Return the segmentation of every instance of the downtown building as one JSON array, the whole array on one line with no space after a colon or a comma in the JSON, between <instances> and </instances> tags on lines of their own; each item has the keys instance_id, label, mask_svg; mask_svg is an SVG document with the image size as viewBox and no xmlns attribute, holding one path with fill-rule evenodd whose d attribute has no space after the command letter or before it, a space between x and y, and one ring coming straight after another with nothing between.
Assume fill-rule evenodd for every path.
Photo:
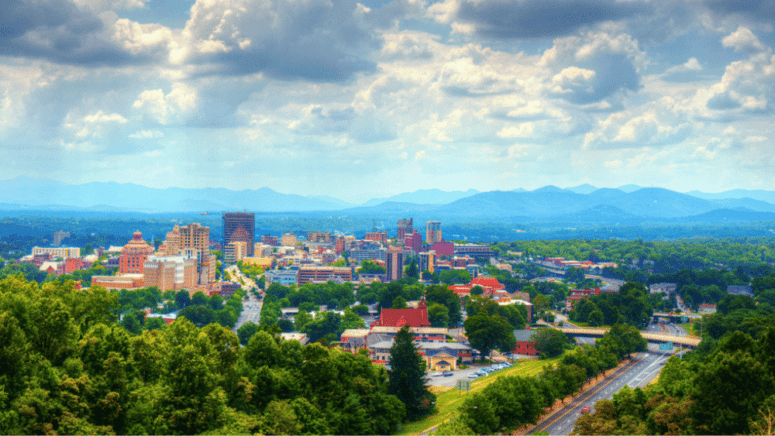
<instances>
[{"instance_id":1,"label":"downtown building","mask_svg":"<svg viewBox=\"0 0 775 436\"><path fill-rule=\"evenodd\" d=\"M255 230L255 213L232 212L223 214L224 247L232 242L246 242L247 256L254 256Z\"/></svg>"},{"instance_id":2,"label":"downtown building","mask_svg":"<svg viewBox=\"0 0 775 436\"><path fill-rule=\"evenodd\" d=\"M427 221L426 226L426 244L433 245L434 243L442 241L441 227L441 223L438 221Z\"/></svg>"}]
</instances>

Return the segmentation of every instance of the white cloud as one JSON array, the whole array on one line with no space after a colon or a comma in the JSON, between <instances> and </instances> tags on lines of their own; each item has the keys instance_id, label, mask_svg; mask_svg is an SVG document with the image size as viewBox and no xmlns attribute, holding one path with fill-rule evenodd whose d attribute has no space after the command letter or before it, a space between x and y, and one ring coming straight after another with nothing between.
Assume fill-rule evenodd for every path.
<instances>
[{"instance_id":1,"label":"white cloud","mask_svg":"<svg viewBox=\"0 0 775 436\"><path fill-rule=\"evenodd\" d=\"M142 111L150 118L161 124L169 124L179 120L196 107L197 94L194 89L183 83L175 82L172 86L172 90L165 96L163 89L147 90L142 92L132 106L134 108Z\"/></svg>"},{"instance_id":2,"label":"white cloud","mask_svg":"<svg viewBox=\"0 0 775 436\"><path fill-rule=\"evenodd\" d=\"M129 135L130 138L139 139L151 139L160 138L164 136L162 132L153 130L142 130Z\"/></svg>"},{"instance_id":3,"label":"white cloud","mask_svg":"<svg viewBox=\"0 0 775 436\"><path fill-rule=\"evenodd\" d=\"M135 55L142 53L162 52L167 53L168 49L174 46L173 41L173 32L168 28L158 24L142 24L124 18L117 19L113 25L113 30L112 39L124 49Z\"/></svg>"},{"instance_id":4,"label":"white cloud","mask_svg":"<svg viewBox=\"0 0 775 436\"><path fill-rule=\"evenodd\" d=\"M511 126L505 127L498 131L497 136L503 138L521 138L530 136L533 132L533 123L529 122L521 123L516 126Z\"/></svg>"},{"instance_id":5,"label":"white cloud","mask_svg":"<svg viewBox=\"0 0 775 436\"><path fill-rule=\"evenodd\" d=\"M740 26L736 31L727 36L722 39L722 44L726 47L734 47L736 52L742 52L753 53L765 50L765 48L754 34L748 28Z\"/></svg>"}]
</instances>

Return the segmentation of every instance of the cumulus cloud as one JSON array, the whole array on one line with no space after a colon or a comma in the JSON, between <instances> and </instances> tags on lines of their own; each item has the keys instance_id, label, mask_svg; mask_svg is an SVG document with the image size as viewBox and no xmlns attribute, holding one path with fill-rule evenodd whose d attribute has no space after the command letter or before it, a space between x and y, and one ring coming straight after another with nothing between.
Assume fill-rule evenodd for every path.
<instances>
[{"instance_id":1,"label":"cumulus cloud","mask_svg":"<svg viewBox=\"0 0 775 436\"><path fill-rule=\"evenodd\" d=\"M756 53L765 50L765 48L751 30L745 27L740 26L736 31L727 36L722 39L722 44L726 47L733 47L736 52Z\"/></svg>"},{"instance_id":2,"label":"cumulus cloud","mask_svg":"<svg viewBox=\"0 0 775 436\"><path fill-rule=\"evenodd\" d=\"M129 138L140 139L153 139L160 138L164 136L162 132L153 130L142 130L129 135Z\"/></svg>"},{"instance_id":3,"label":"cumulus cloud","mask_svg":"<svg viewBox=\"0 0 775 436\"><path fill-rule=\"evenodd\" d=\"M217 1L199 0L191 7L191 16L183 30L184 40L179 48L172 49L170 57L174 62L200 64L200 74L247 75L262 72L273 78L287 80L302 79L323 82L338 82L350 79L355 73L374 71L375 65L370 59L370 52L378 47L380 42L373 28L369 27L367 17L371 12L353 0L326 2L316 0L284 1L234 0Z\"/></svg>"},{"instance_id":4,"label":"cumulus cloud","mask_svg":"<svg viewBox=\"0 0 775 436\"><path fill-rule=\"evenodd\" d=\"M73 132L76 137L82 139L92 137L97 137L101 136L105 125L114 124L125 124L129 121L120 114L115 113L107 114L102 111L99 111L85 116L79 120L73 120L74 116L69 113L63 126Z\"/></svg>"},{"instance_id":5,"label":"cumulus cloud","mask_svg":"<svg viewBox=\"0 0 775 436\"><path fill-rule=\"evenodd\" d=\"M197 97L194 89L183 83L176 82L172 84L172 89L169 93L165 95L163 89L149 90L145 90L139 95L137 100L133 103L132 107L142 112L151 119L161 124L169 124L178 121L196 107L196 101Z\"/></svg>"},{"instance_id":6,"label":"cumulus cloud","mask_svg":"<svg viewBox=\"0 0 775 436\"><path fill-rule=\"evenodd\" d=\"M19 0L3 4L3 28L12 30L11 35L4 35L3 42L0 46L0 56L43 59L57 63L90 66L98 65L117 66L150 61L147 57L134 54L124 49L113 41L102 18L89 8L79 8L69 1L57 0ZM115 14L108 13L107 20Z\"/></svg>"},{"instance_id":7,"label":"cumulus cloud","mask_svg":"<svg viewBox=\"0 0 775 436\"><path fill-rule=\"evenodd\" d=\"M594 103L613 95L621 90L637 90L640 86L639 67L644 64L644 55L633 38L626 34L613 35L603 32L555 39L552 47L544 52L539 64L557 71L549 86L549 92L568 101L579 104Z\"/></svg>"},{"instance_id":8,"label":"cumulus cloud","mask_svg":"<svg viewBox=\"0 0 775 436\"><path fill-rule=\"evenodd\" d=\"M619 112L609 115L607 119L599 121L596 129L586 134L584 140L583 149L592 149L636 148L646 146L663 146L667 144L676 144L682 142L693 129L692 124L685 113L676 112L676 102L671 97L664 97L659 100L630 110Z\"/></svg>"}]
</instances>

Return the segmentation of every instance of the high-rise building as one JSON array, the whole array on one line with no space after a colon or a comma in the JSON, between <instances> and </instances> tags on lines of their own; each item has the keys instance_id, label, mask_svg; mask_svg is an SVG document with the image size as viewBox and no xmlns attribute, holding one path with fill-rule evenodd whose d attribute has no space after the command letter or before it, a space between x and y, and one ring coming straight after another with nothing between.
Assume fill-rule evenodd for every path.
<instances>
[{"instance_id":1,"label":"high-rise building","mask_svg":"<svg viewBox=\"0 0 775 436\"><path fill-rule=\"evenodd\" d=\"M223 213L224 245L237 241L245 242L247 246L247 255L252 257L254 253L255 233L255 214L249 213L234 212L232 213Z\"/></svg>"},{"instance_id":2,"label":"high-rise building","mask_svg":"<svg viewBox=\"0 0 775 436\"><path fill-rule=\"evenodd\" d=\"M179 228L180 242L181 248L194 248L198 250L200 254L205 254L209 253L210 228L202 226L197 223L192 223Z\"/></svg>"},{"instance_id":3,"label":"high-rise building","mask_svg":"<svg viewBox=\"0 0 775 436\"><path fill-rule=\"evenodd\" d=\"M421 250L422 244L422 236L417 230L413 230L413 231L405 236L404 242L404 246L411 249L417 253Z\"/></svg>"},{"instance_id":4,"label":"high-rise building","mask_svg":"<svg viewBox=\"0 0 775 436\"><path fill-rule=\"evenodd\" d=\"M404 240L407 235L411 235L413 231L413 217L408 219L404 219L398 220L397 225L397 240L400 244Z\"/></svg>"},{"instance_id":5,"label":"high-rise building","mask_svg":"<svg viewBox=\"0 0 775 436\"><path fill-rule=\"evenodd\" d=\"M135 231L132 238L122 249L119 262L119 273L124 274L142 274L144 270L144 263L148 257L154 253L154 248L145 242L140 231Z\"/></svg>"},{"instance_id":6,"label":"high-rise building","mask_svg":"<svg viewBox=\"0 0 775 436\"><path fill-rule=\"evenodd\" d=\"M386 281L394 281L403 278L404 260L403 249L398 247L390 247L387 252L386 261Z\"/></svg>"},{"instance_id":7,"label":"high-rise building","mask_svg":"<svg viewBox=\"0 0 775 436\"><path fill-rule=\"evenodd\" d=\"M225 261L231 263L235 263L245 257L250 257L246 255L248 247L244 241L233 241L226 245L224 253L224 257Z\"/></svg>"},{"instance_id":8,"label":"high-rise building","mask_svg":"<svg viewBox=\"0 0 775 436\"><path fill-rule=\"evenodd\" d=\"M431 244L431 245L442 240L441 235L441 223L438 221L427 221L426 226L426 243Z\"/></svg>"},{"instance_id":9,"label":"high-rise building","mask_svg":"<svg viewBox=\"0 0 775 436\"><path fill-rule=\"evenodd\" d=\"M144 263L144 269L143 278L144 286L155 286L161 291L187 289L193 288L198 283L197 264L197 259L184 256L149 256Z\"/></svg>"},{"instance_id":10,"label":"high-rise building","mask_svg":"<svg viewBox=\"0 0 775 436\"><path fill-rule=\"evenodd\" d=\"M427 271L431 273L435 273L435 259L436 253L432 249L431 251L419 253L420 266L419 264L420 273Z\"/></svg>"},{"instance_id":11,"label":"high-rise building","mask_svg":"<svg viewBox=\"0 0 775 436\"><path fill-rule=\"evenodd\" d=\"M340 237L336 239L335 244L335 253L338 255L344 252L345 244L345 239Z\"/></svg>"}]
</instances>

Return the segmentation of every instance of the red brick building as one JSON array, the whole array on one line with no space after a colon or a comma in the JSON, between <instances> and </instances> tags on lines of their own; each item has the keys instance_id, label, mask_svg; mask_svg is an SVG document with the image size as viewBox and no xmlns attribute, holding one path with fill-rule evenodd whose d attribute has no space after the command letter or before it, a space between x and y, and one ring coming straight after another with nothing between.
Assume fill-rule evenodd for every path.
<instances>
[{"instance_id":1,"label":"red brick building","mask_svg":"<svg viewBox=\"0 0 775 436\"><path fill-rule=\"evenodd\" d=\"M144 271L144 263L149 255L154 254L154 248L149 245L143 240L141 231L135 231L132 238L124 247L121 252L119 267L120 274L142 274Z\"/></svg>"},{"instance_id":2,"label":"red brick building","mask_svg":"<svg viewBox=\"0 0 775 436\"><path fill-rule=\"evenodd\" d=\"M431 325L428 318L427 305L423 297L419 303L417 308L407 309L387 309L383 308L381 312L380 317L372 326L401 327L405 325L412 327L430 327Z\"/></svg>"}]
</instances>

